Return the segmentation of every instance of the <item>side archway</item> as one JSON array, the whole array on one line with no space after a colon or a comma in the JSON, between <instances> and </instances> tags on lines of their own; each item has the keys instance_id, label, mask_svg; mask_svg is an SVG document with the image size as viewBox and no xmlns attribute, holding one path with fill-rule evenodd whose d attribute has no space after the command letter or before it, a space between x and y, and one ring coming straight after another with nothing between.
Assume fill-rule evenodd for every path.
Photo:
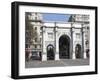
<instances>
[{"instance_id":1,"label":"side archway","mask_svg":"<svg viewBox=\"0 0 100 81\"><path fill-rule=\"evenodd\" d=\"M54 60L55 56L54 49L53 45L49 44L47 47L47 60Z\"/></svg>"},{"instance_id":2,"label":"side archway","mask_svg":"<svg viewBox=\"0 0 100 81\"><path fill-rule=\"evenodd\" d=\"M81 58L82 57L81 52L81 45L79 44L77 44L75 48L75 54L76 58Z\"/></svg>"}]
</instances>

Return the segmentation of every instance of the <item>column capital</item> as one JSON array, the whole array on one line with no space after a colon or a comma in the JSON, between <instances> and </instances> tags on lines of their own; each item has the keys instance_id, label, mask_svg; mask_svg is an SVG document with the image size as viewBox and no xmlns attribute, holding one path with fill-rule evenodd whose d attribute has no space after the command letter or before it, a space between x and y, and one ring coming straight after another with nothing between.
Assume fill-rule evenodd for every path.
<instances>
[{"instance_id":1,"label":"column capital","mask_svg":"<svg viewBox=\"0 0 100 81\"><path fill-rule=\"evenodd\" d=\"M71 27L71 32L74 32L75 31L75 27Z\"/></svg>"},{"instance_id":2,"label":"column capital","mask_svg":"<svg viewBox=\"0 0 100 81\"><path fill-rule=\"evenodd\" d=\"M74 23L71 23L71 27L74 27Z\"/></svg>"},{"instance_id":3,"label":"column capital","mask_svg":"<svg viewBox=\"0 0 100 81\"><path fill-rule=\"evenodd\" d=\"M45 32L46 26L42 26L42 31Z\"/></svg>"},{"instance_id":4,"label":"column capital","mask_svg":"<svg viewBox=\"0 0 100 81\"><path fill-rule=\"evenodd\" d=\"M58 30L58 26L55 26L54 29L56 33Z\"/></svg>"},{"instance_id":5,"label":"column capital","mask_svg":"<svg viewBox=\"0 0 100 81\"><path fill-rule=\"evenodd\" d=\"M85 27L82 27L81 30L83 34L85 31Z\"/></svg>"}]
</instances>

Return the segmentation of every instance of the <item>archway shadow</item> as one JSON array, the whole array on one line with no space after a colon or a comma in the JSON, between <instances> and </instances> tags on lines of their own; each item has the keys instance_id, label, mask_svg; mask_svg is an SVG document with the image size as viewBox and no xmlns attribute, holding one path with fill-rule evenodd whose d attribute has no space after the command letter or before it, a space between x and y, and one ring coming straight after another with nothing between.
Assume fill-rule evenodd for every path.
<instances>
[{"instance_id":1,"label":"archway shadow","mask_svg":"<svg viewBox=\"0 0 100 81\"><path fill-rule=\"evenodd\" d=\"M59 39L59 58L62 59L69 59L70 57L70 40L69 36L65 35L62 35Z\"/></svg>"}]
</instances>

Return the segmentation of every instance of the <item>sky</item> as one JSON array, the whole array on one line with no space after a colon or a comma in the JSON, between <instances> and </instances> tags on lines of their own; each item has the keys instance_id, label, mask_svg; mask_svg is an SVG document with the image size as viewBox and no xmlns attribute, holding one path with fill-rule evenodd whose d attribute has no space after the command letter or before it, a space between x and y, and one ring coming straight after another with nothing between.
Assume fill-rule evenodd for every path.
<instances>
[{"instance_id":1,"label":"sky","mask_svg":"<svg viewBox=\"0 0 100 81\"><path fill-rule=\"evenodd\" d=\"M63 22L67 22L70 16L70 15L65 14L61 14L51 13L42 13L43 15L43 21L51 21L58 22L56 21Z\"/></svg>"}]
</instances>

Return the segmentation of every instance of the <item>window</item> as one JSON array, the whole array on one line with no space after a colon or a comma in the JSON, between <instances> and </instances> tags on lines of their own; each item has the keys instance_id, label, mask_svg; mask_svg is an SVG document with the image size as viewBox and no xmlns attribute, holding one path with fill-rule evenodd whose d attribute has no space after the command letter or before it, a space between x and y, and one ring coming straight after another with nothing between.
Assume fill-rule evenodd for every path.
<instances>
[{"instance_id":1,"label":"window","mask_svg":"<svg viewBox=\"0 0 100 81\"><path fill-rule=\"evenodd\" d=\"M76 38L80 39L78 38L80 38L80 33L76 33Z\"/></svg>"},{"instance_id":2,"label":"window","mask_svg":"<svg viewBox=\"0 0 100 81\"><path fill-rule=\"evenodd\" d=\"M37 42L37 38L35 38L35 42Z\"/></svg>"},{"instance_id":3,"label":"window","mask_svg":"<svg viewBox=\"0 0 100 81\"><path fill-rule=\"evenodd\" d=\"M35 15L35 20L37 20L37 17Z\"/></svg>"},{"instance_id":4,"label":"window","mask_svg":"<svg viewBox=\"0 0 100 81\"><path fill-rule=\"evenodd\" d=\"M87 30L89 30L89 27L87 27Z\"/></svg>"},{"instance_id":5,"label":"window","mask_svg":"<svg viewBox=\"0 0 100 81\"><path fill-rule=\"evenodd\" d=\"M87 39L85 42L87 49L89 46L89 41Z\"/></svg>"},{"instance_id":6,"label":"window","mask_svg":"<svg viewBox=\"0 0 100 81\"><path fill-rule=\"evenodd\" d=\"M35 48L37 48L37 45L35 45Z\"/></svg>"},{"instance_id":7,"label":"window","mask_svg":"<svg viewBox=\"0 0 100 81\"><path fill-rule=\"evenodd\" d=\"M40 35L42 35L42 32L40 32Z\"/></svg>"},{"instance_id":8,"label":"window","mask_svg":"<svg viewBox=\"0 0 100 81\"><path fill-rule=\"evenodd\" d=\"M48 38L52 38L51 39L53 38L53 33L48 33Z\"/></svg>"},{"instance_id":9,"label":"window","mask_svg":"<svg viewBox=\"0 0 100 81\"><path fill-rule=\"evenodd\" d=\"M35 27L35 30L37 30L37 27Z\"/></svg>"},{"instance_id":10,"label":"window","mask_svg":"<svg viewBox=\"0 0 100 81\"><path fill-rule=\"evenodd\" d=\"M25 47L28 48L28 44L25 44Z\"/></svg>"}]
</instances>

